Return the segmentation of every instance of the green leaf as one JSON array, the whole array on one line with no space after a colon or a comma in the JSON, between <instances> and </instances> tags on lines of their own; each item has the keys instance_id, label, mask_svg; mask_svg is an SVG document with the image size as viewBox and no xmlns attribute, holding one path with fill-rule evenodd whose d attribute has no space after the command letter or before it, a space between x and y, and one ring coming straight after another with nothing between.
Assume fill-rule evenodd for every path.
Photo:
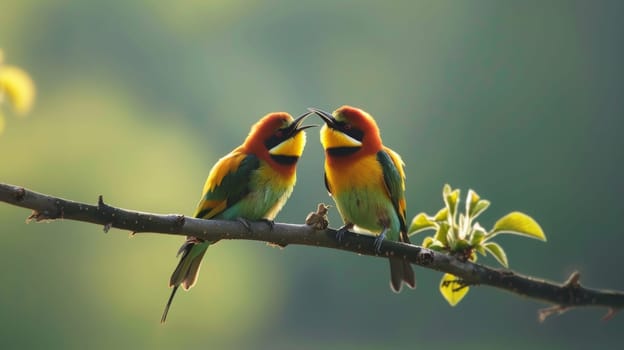
<instances>
[{"instance_id":1,"label":"green leaf","mask_svg":"<svg viewBox=\"0 0 624 350\"><path fill-rule=\"evenodd\" d=\"M469 287L461 284L459 281L459 278L451 274L446 273L442 278L440 284L439 288L440 292L447 302L452 306L457 305L464 297L469 291Z\"/></svg>"},{"instance_id":2,"label":"green leaf","mask_svg":"<svg viewBox=\"0 0 624 350\"><path fill-rule=\"evenodd\" d=\"M484 249L483 245L478 245L474 247L475 250L482 255L485 256L486 254L485 247Z\"/></svg>"},{"instance_id":3,"label":"green leaf","mask_svg":"<svg viewBox=\"0 0 624 350\"><path fill-rule=\"evenodd\" d=\"M507 268L508 266L508 262L506 254L502 248L501 246L496 243L492 242L489 242L484 245L484 247L489 253L493 255L500 264Z\"/></svg>"},{"instance_id":4,"label":"green leaf","mask_svg":"<svg viewBox=\"0 0 624 350\"><path fill-rule=\"evenodd\" d=\"M451 248L451 250L455 250L455 244L457 237L454 230L451 228L450 228L447 230L446 237L447 246Z\"/></svg>"},{"instance_id":5,"label":"green leaf","mask_svg":"<svg viewBox=\"0 0 624 350\"><path fill-rule=\"evenodd\" d=\"M430 236L428 236L424 238L421 245L425 248L429 248L434 241L434 238Z\"/></svg>"},{"instance_id":6,"label":"green leaf","mask_svg":"<svg viewBox=\"0 0 624 350\"><path fill-rule=\"evenodd\" d=\"M449 194L451 193L452 189L450 185L449 184L445 184L443 187L443 197L445 197Z\"/></svg>"},{"instance_id":7,"label":"green leaf","mask_svg":"<svg viewBox=\"0 0 624 350\"><path fill-rule=\"evenodd\" d=\"M448 217L448 208L444 207L445 208L440 209L435 215L433 219L436 222L446 222Z\"/></svg>"},{"instance_id":8,"label":"green leaf","mask_svg":"<svg viewBox=\"0 0 624 350\"><path fill-rule=\"evenodd\" d=\"M448 248L446 246L446 245L441 242L437 240L433 239L431 243L427 248L428 248L435 251L443 251Z\"/></svg>"},{"instance_id":9,"label":"green leaf","mask_svg":"<svg viewBox=\"0 0 624 350\"><path fill-rule=\"evenodd\" d=\"M459 203L460 192L459 188L452 191L449 191L451 186L446 187L445 185L444 192L444 201L449 211L449 214L453 217L454 217Z\"/></svg>"},{"instance_id":10,"label":"green leaf","mask_svg":"<svg viewBox=\"0 0 624 350\"><path fill-rule=\"evenodd\" d=\"M474 190L469 190L466 201L466 212L471 219L473 219L480 215L484 211L489 207L490 203L489 201L480 198L480 197Z\"/></svg>"},{"instance_id":11,"label":"green leaf","mask_svg":"<svg viewBox=\"0 0 624 350\"><path fill-rule=\"evenodd\" d=\"M467 237L471 230L469 217L464 215L463 213L459 213L458 226L456 229L458 232L458 238L463 239Z\"/></svg>"},{"instance_id":12,"label":"green leaf","mask_svg":"<svg viewBox=\"0 0 624 350\"><path fill-rule=\"evenodd\" d=\"M449 245L448 244L447 235L449 231L449 225L445 222L441 223L440 222L438 229L435 234L434 239L440 242L445 246Z\"/></svg>"},{"instance_id":13,"label":"green leaf","mask_svg":"<svg viewBox=\"0 0 624 350\"><path fill-rule=\"evenodd\" d=\"M437 224L433 221L424 213L421 213L414 217L412 221L408 231L410 235L426 230L434 230L437 228Z\"/></svg>"},{"instance_id":14,"label":"green leaf","mask_svg":"<svg viewBox=\"0 0 624 350\"><path fill-rule=\"evenodd\" d=\"M466 213L468 213L472 212L472 209L477 203L480 199L480 197L476 192L471 189L469 189L469 190L466 197L466 205L465 203L466 209Z\"/></svg>"},{"instance_id":15,"label":"green leaf","mask_svg":"<svg viewBox=\"0 0 624 350\"><path fill-rule=\"evenodd\" d=\"M489 207L490 203L488 200L479 200L471 209L469 213L469 216L473 219L477 217L482 213Z\"/></svg>"},{"instance_id":16,"label":"green leaf","mask_svg":"<svg viewBox=\"0 0 624 350\"><path fill-rule=\"evenodd\" d=\"M488 239L500 233L507 233L521 235L546 241L546 237L538 223L532 217L520 212L511 212L497 221L489 235Z\"/></svg>"},{"instance_id":17,"label":"green leaf","mask_svg":"<svg viewBox=\"0 0 624 350\"><path fill-rule=\"evenodd\" d=\"M485 238L486 232L478 223L475 223L475 224L472 229L472 232L470 236L470 242L472 246L477 246L481 244Z\"/></svg>"},{"instance_id":18,"label":"green leaf","mask_svg":"<svg viewBox=\"0 0 624 350\"><path fill-rule=\"evenodd\" d=\"M471 247L470 243L467 240L463 239L457 239L455 242L454 240L454 244L451 250L454 251L463 250Z\"/></svg>"}]
</instances>

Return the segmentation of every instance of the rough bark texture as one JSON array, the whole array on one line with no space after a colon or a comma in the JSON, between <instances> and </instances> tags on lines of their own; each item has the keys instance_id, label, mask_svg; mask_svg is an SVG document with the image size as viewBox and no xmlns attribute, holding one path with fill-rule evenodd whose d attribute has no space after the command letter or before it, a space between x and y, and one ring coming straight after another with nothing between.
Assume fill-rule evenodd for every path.
<instances>
[{"instance_id":1,"label":"rough bark texture","mask_svg":"<svg viewBox=\"0 0 624 350\"><path fill-rule=\"evenodd\" d=\"M508 269L496 269L462 260L452 256L413 245L390 241L384 241L380 252L375 252L374 237L354 233L346 234L340 243L336 239L336 231L330 228L316 229L324 225L322 218L324 214L320 205L317 214L310 214L307 221L310 225L300 225L281 223L270 225L266 222L252 222L247 225L237 221L205 220L174 214L162 215L123 209L107 205L100 196L97 204L91 205L42 194L17 186L0 183L0 201L33 210L27 221L45 221L59 219L80 221L102 225L106 233L111 228L127 230L137 233L148 232L181 235L189 235L212 241L223 239L241 239L262 241L284 246L295 244L337 249L353 252L364 255L383 257L392 255L401 256L419 266L453 274L461 279L465 285L487 285L506 290L510 292L550 303L556 306L540 310L539 315L541 321L550 315L563 312L573 307L582 306L601 306L610 309L605 318L611 318L616 311L624 307L624 292L585 288L579 284L580 275L574 272L565 283L559 284L519 274Z\"/></svg>"}]
</instances>

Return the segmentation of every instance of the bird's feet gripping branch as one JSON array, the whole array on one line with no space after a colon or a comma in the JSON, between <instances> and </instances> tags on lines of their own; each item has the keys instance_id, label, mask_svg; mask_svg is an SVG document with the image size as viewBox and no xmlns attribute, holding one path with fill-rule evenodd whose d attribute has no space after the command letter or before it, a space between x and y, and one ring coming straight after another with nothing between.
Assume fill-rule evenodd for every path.
<instances>
[{"instance_id":1,"label":"bird's feet gripping branch","mask_svg":"<svg viewBox=\"0 0 624 350\"><path fill-rule=\"evenodd\" d=\"M381 253L381 246L383 242L386 237L387 227L385 227L381 233L375 238L374 243L375 250L377 253Z\"/></svg>"},{"instance_id":2,"label":"bird's feet gripping branch","mask_svg":"<svg viewBox=\"0 0 624 350\"><path fill-rule=\"evenodd\" d=\"M337 238L338 242L341 242L344 237L344 236L349 230L353 228L354 224L350 223L348 223L340 227L336 232L336 240Z\"/></svg>"}]
</instances>

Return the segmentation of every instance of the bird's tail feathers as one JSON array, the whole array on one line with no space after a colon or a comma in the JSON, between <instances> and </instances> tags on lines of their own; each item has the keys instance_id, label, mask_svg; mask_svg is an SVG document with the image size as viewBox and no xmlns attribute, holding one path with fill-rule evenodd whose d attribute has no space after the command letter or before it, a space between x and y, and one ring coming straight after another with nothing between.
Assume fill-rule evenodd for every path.
<instances>
[{"instance_id":1,"label":"bird's tail feathers","mask_svg":"<svg viewBox=\"0 0 624 350\"><path fill-rule=\"evenodd\" d=\"M194 238L189 237L179 250L177 255L182 255L179 262L170 279L169 286L173 288L172 292L165 307L161 320L161 324L165 322L170 306L177 291L180 286L185 290L187 290L194 286L197 281L201 263L204 255L211 242L204 241Z\"/></svg>"},{"instance_id":2,"label":"bird's tail feathers","mask_svg":"<svg viewBox=\"0 0 624 350\"><path fill-rule=\"evenodd\" d=\"M392 290L397 293L400 292L403 282L409 287L413 289L416 285L415 280L415 275L412 268L411 264L406 259L400 258L389 258L391 278L390 282Z\"/></svg>"},{"instance_id":3,"label":"bird's tail feathers","mask_svg":"<svg viewBox=\"0 0 624 350\"><path fill-rule=\"evenodd\" d=\"M414 289L416 285L414 272L410 263L408 260L401 258L396 257L394 258L390 258L391 286L392 290L397 293L400 292L402 286L402 282L405 282L406 285L412 289ZM400 242L411 244L409 237L405 230L401 230L399 238Z\"/></svg>"},{"instance_id":4,"label":"bird's tail feathers","mask_svg":"<svg viewBox=\"0 0 624 350\"><path fill-rule=\"evenodd\" d=\"M208 247L211 242L202 241L195 238L189 238L181 247L177 255L182 255L179 262L170 279L169 285L170 287L182 285L183 289L187 290L194 286L197 280L202 259Z\"/></svg>"}]
</instances>

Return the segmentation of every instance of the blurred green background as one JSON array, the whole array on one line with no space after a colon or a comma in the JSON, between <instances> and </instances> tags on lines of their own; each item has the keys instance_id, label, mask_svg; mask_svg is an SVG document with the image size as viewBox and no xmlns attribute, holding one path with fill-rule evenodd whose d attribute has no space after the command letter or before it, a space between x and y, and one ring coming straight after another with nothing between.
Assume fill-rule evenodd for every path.
<instances>
[{"instance_id":1,"label":"blurred green background","mask_svg":"<svg viewBox=\"0 0 624 350\"><path fill-rule=\"evenodd\" d=\"M624 290L622 221L623 213L624 86L623 3L599 1L407 1L403 2L359 1L120 1L13 0L0 4L0 45L8 62L29 70L38 86L37 104L28 118L8 118L0 142L0 181L93 204L100 193L111 205L162 213L192 213L207 173L217 159L242 142L251 124L268 112L282 110L297 115L310 106L331 110L345 103L364 108L377 118L385 143L401 153L407 165L408 215L440 209L442 184L474 190L494 203L480 221L488 229L504 213L517 209L535 217L548 235L548 243L510 236L501 239L514 270L562 282L576 268L587 286ZM166 287L182 237L144 234L128 239L128 233L114 230L105 236L100 227L71 221L24 225L27 210L0 204L0 348L236 348L361 349L419 347L475 349L512 348L560 349L621 346L624 315L603 323L604 309L579 309L539 324L535 311L546 305L487 287L476 287L458 307L451 309L437 292L440 273L417 268L418 288L395 295L388 289L388 262L338 251L292 246L280 251L257 242L223 241L207 253L198 285L190 293L179 293L165 326L158 322L170 290ZM300 223L318 202L330 202L322 182L322 154L317 129L312 129L300 164L298 186L277 221ZM330 225L341 225L333 210Z\"/></svg>"}]
</instances>

